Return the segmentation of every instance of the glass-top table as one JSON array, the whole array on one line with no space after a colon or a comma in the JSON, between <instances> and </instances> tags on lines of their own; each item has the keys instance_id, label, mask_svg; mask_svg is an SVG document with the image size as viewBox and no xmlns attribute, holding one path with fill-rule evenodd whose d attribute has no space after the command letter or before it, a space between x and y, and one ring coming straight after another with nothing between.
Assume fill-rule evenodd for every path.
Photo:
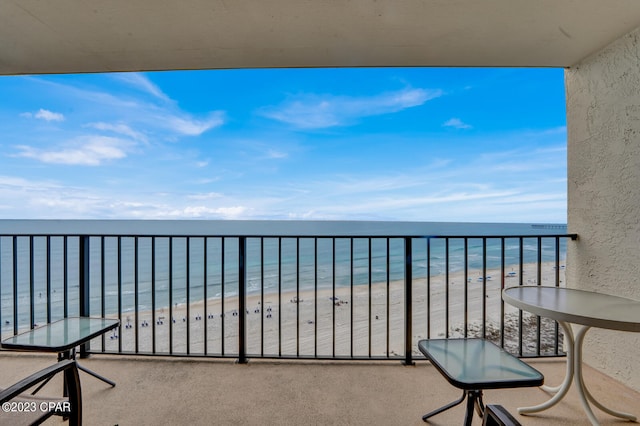
<instances>
[{"instance_id":1,"label":"glass-top table","mask_svg":"<svg viewBox=\"0 0 640 426\"><path fill-rule=\"evenodd\" d=\"M58 353L58 360L75 359L75 348L119 326L119 320L115 319L84 317L71 317L59 320L10 337L0 342L0 347L11 350L45 352L53 352ZM115 383L78 364L78 368L115 387Z\"/></svg>"},{"instance_id":2,"label":"glass-top table","mask_svg":"<svg viewBox=\"0 0 640 426\"><path fill-rule=\"evenodd\" d=\"M11 337L6 339L1 342L1 346L6 349L43 352L54 352L61 353L69 350L109 331L115 328L119 325L119 320L113 319L82 317L72 317L70 318L62 319Z\"/></svg>"},{"instance_id":3,"label":"glass-top table","mask_svg":"<svg viewBox=\"0 0 640 426\"><path fill-rule=\"evenodd\" d=\"M464 391L462 396L457 400L422 416L422 420L426 422L430 418L463 402L467 398L464 426L471 425L474 406L481 419L484 415L483 390L539 386L543 384L545 378L540 372L491 342L480 338L468 338L466 339L427 339L418 341L418 348L445 378L448 382Z\"/></svg>"},{"instance_id":4,"label":"glass-top table","mask_svg":"<svg viewBox=\"0 0 640 426\"><path fill-rule=\"evenodd\" d=\"M419 348L422 352L451 384L462 389L492 389L537 386L541 385L544 379L543 375L538 371L489 341L481 339L430 339L419 341Z\"/></svg>"}]
</instances>

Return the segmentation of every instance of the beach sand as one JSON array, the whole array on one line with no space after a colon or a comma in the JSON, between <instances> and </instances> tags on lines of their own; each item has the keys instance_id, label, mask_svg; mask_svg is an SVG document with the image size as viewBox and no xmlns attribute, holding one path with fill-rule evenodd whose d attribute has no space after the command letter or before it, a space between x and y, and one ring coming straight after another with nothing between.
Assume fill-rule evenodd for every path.
<instances>
[{"instance_id":1,"label":"beach sand","mask_svg":"<svg viewBox=\"0 0 640 426\"><path fill-rule=\"evenodd\" d=\"M284 292L280 294L251 294L246 297L246 356L393 357L404 355L405 303L404 281L341 288ZM206 300L202 301L149 311L123 313L121 329L104 337L105 351L114 351L170 354L200 354L232 356L238 353L238 297ZM431 277L428 284L426 277L414 277L412 291L412 337L414 354L419 355L416 345L421 338L464 337L465 309L465 272L449 273L447 288L445 275ZM466 284L467 332L469 337L481 336L483 312L487 320L487 337L496 340L500 338L500 319L502 315L501 270L488 270L486 283L480 279L481 271L469 271ZM556 275L555 262L542 263L539 279L536 264L526 264L521 278L520 271L509 268L505 271L504 286L527 285L555 285ZM505 304L505 346L514 353L518 353L518 310ZM536 349L537 318L523 312L523 333L527 338L524 353L533 353ZM552 338L556 323L543 319L541 323L547 337L541 341L542 353L552 350ZM100 350L102 343L98 338L92 342L91 350ZM564 267L559 270L560 285L564 285Z\"/></svg>"}]
</instances>

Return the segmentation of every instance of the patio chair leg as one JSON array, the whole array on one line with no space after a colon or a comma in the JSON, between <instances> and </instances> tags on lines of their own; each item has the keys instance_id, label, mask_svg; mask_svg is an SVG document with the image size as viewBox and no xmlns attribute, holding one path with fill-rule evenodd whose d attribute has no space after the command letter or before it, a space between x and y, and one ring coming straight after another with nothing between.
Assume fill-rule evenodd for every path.
<instances>
[{"instance_id":1,"label":"patio chair leg","mask_svg":"<svg viewBox=\"0 0 640 426\"><path fill-rule=\"evenodd\" d=\"M31 394L32 395L36 395L36 393L42 389L51 379L54 376L51 376L44 380L39 386L35 388Z\"/></svg>"},{"instance_id":2,"label":"patio chair leg","mask_svg":"<svg viewBox=\"0 0 640 426\"><path fill-rule=\"evenodd\" d=\"M429 418L449 409L462 403L467 395L467 394L466 390L459 399L444 406L426 414L422 417L423 421L427 422Z\"/></svg>"},{"instance_id":3,"label":"patio chair leg","mask_svg":"<svg viewBox=\"0 0 640 426\"><path fill-rule=\"evenodd\" d=\"M116 387L116 383L84 367L79 364L76 365L78 369L83 371L108 384L109 384L113 387Z\"/></svg>"}]
</instances>

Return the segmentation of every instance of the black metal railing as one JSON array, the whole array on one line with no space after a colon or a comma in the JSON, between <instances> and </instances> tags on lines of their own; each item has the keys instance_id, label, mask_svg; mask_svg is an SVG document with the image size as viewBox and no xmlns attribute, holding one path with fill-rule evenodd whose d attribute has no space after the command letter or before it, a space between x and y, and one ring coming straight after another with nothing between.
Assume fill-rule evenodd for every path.
<instances>
[{"instance_id":1,"label":"black metal railing","mask_svg":"<svg viewBox=\"0 0 640 426\"><path fill-rule=\"evenodd\" d=\"M423 338L480 336L492 340L518 356L563 356L559 342L563 339L556 323L505 306L500 291L507 286L529 284L562 286L564 275L564 263L567 241L576 235L559 234L532 236L333 236L95 235L0 235L0 321L3 338L60 318L79 315L119 318L120 328L82 348L83 353L126 353L155 355L233 357L244 363L248 358L397 359L410 364L417 353L417 341Z\"/></svg>"}]
</instances>

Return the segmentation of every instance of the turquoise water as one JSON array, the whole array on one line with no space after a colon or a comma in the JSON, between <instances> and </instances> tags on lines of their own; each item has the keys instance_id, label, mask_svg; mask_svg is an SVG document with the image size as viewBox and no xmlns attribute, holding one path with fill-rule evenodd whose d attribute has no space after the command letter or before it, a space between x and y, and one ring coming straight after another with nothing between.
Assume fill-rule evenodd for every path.
<instances>
[{"instance_id":1,"label":"turquoise water","mask_svg":"<svg viewBox=\"0 0 640 426\"><path fill-rule=\"evenodd\" d=\"M171 256L168 237L153 238L140 236L136 238L123 236L118 247L118 237L105 236L103 252L101 238L90 238L90 313L96 315L108 314L132 311L137 306L139 310L168 307L170 303L185 303L209 298L238 295L238 238L220 238L203 238L195 235L238 235L240 228L247 235L475 235L545 235L566 233L566 227L525 224L481 224L378 222L195 222L77 221L78 229L91 224L94 232L128 235L167 235L170 228L171 234L193 236L172 239ZM248 238L246 246L246 289L250 293L313 289L317 283L318 289L383 282L404 279L404 240L400 238L385 238L338 238L334 241L330 238ZM30 323L30 295L34 297L34 322L42 323L47 321L47 301L50 297L52 318L60 318L64 315L65 273L67 278L68 315L78 315L78 237L68 237L65 272L64 238L52 235L48 251L46 237L33 237L33 248L27 236L17 237L15 249L12 236L2 236L0 240L0 317L3 332L13 330L14 282L17 286L18 321L21 327ZM436 238L431 240L429 263L427 259L427 239L413 239L413 277L417 278L445 274L445 240ZM74 221L55 222L39 221L0 221L0 235L9 235L24 228L41 233L73 234ZM448 271L453 272L464 270L464 239L450 239ZM482 239L472 238L468 240L467 254L469 270L481 270L484 257ZM486 246L487 269L498 268L502 261L500 239L489 239ZM520 244L518 238L508 238L505 244L505 266L517 265L520 261ZM523 240L523 263L537 262L538 254L537 237ZM542 261L555 260L555 239L542 239ZM565 257L566 241L561 240L561 261ZM51 281L51 293L47 294L47 279ZM387 272L387 249L390 268ZM17 254L14 268L13 251ZM33 273L30 259L33 252Z\"/></svg>"}]
</instances>

